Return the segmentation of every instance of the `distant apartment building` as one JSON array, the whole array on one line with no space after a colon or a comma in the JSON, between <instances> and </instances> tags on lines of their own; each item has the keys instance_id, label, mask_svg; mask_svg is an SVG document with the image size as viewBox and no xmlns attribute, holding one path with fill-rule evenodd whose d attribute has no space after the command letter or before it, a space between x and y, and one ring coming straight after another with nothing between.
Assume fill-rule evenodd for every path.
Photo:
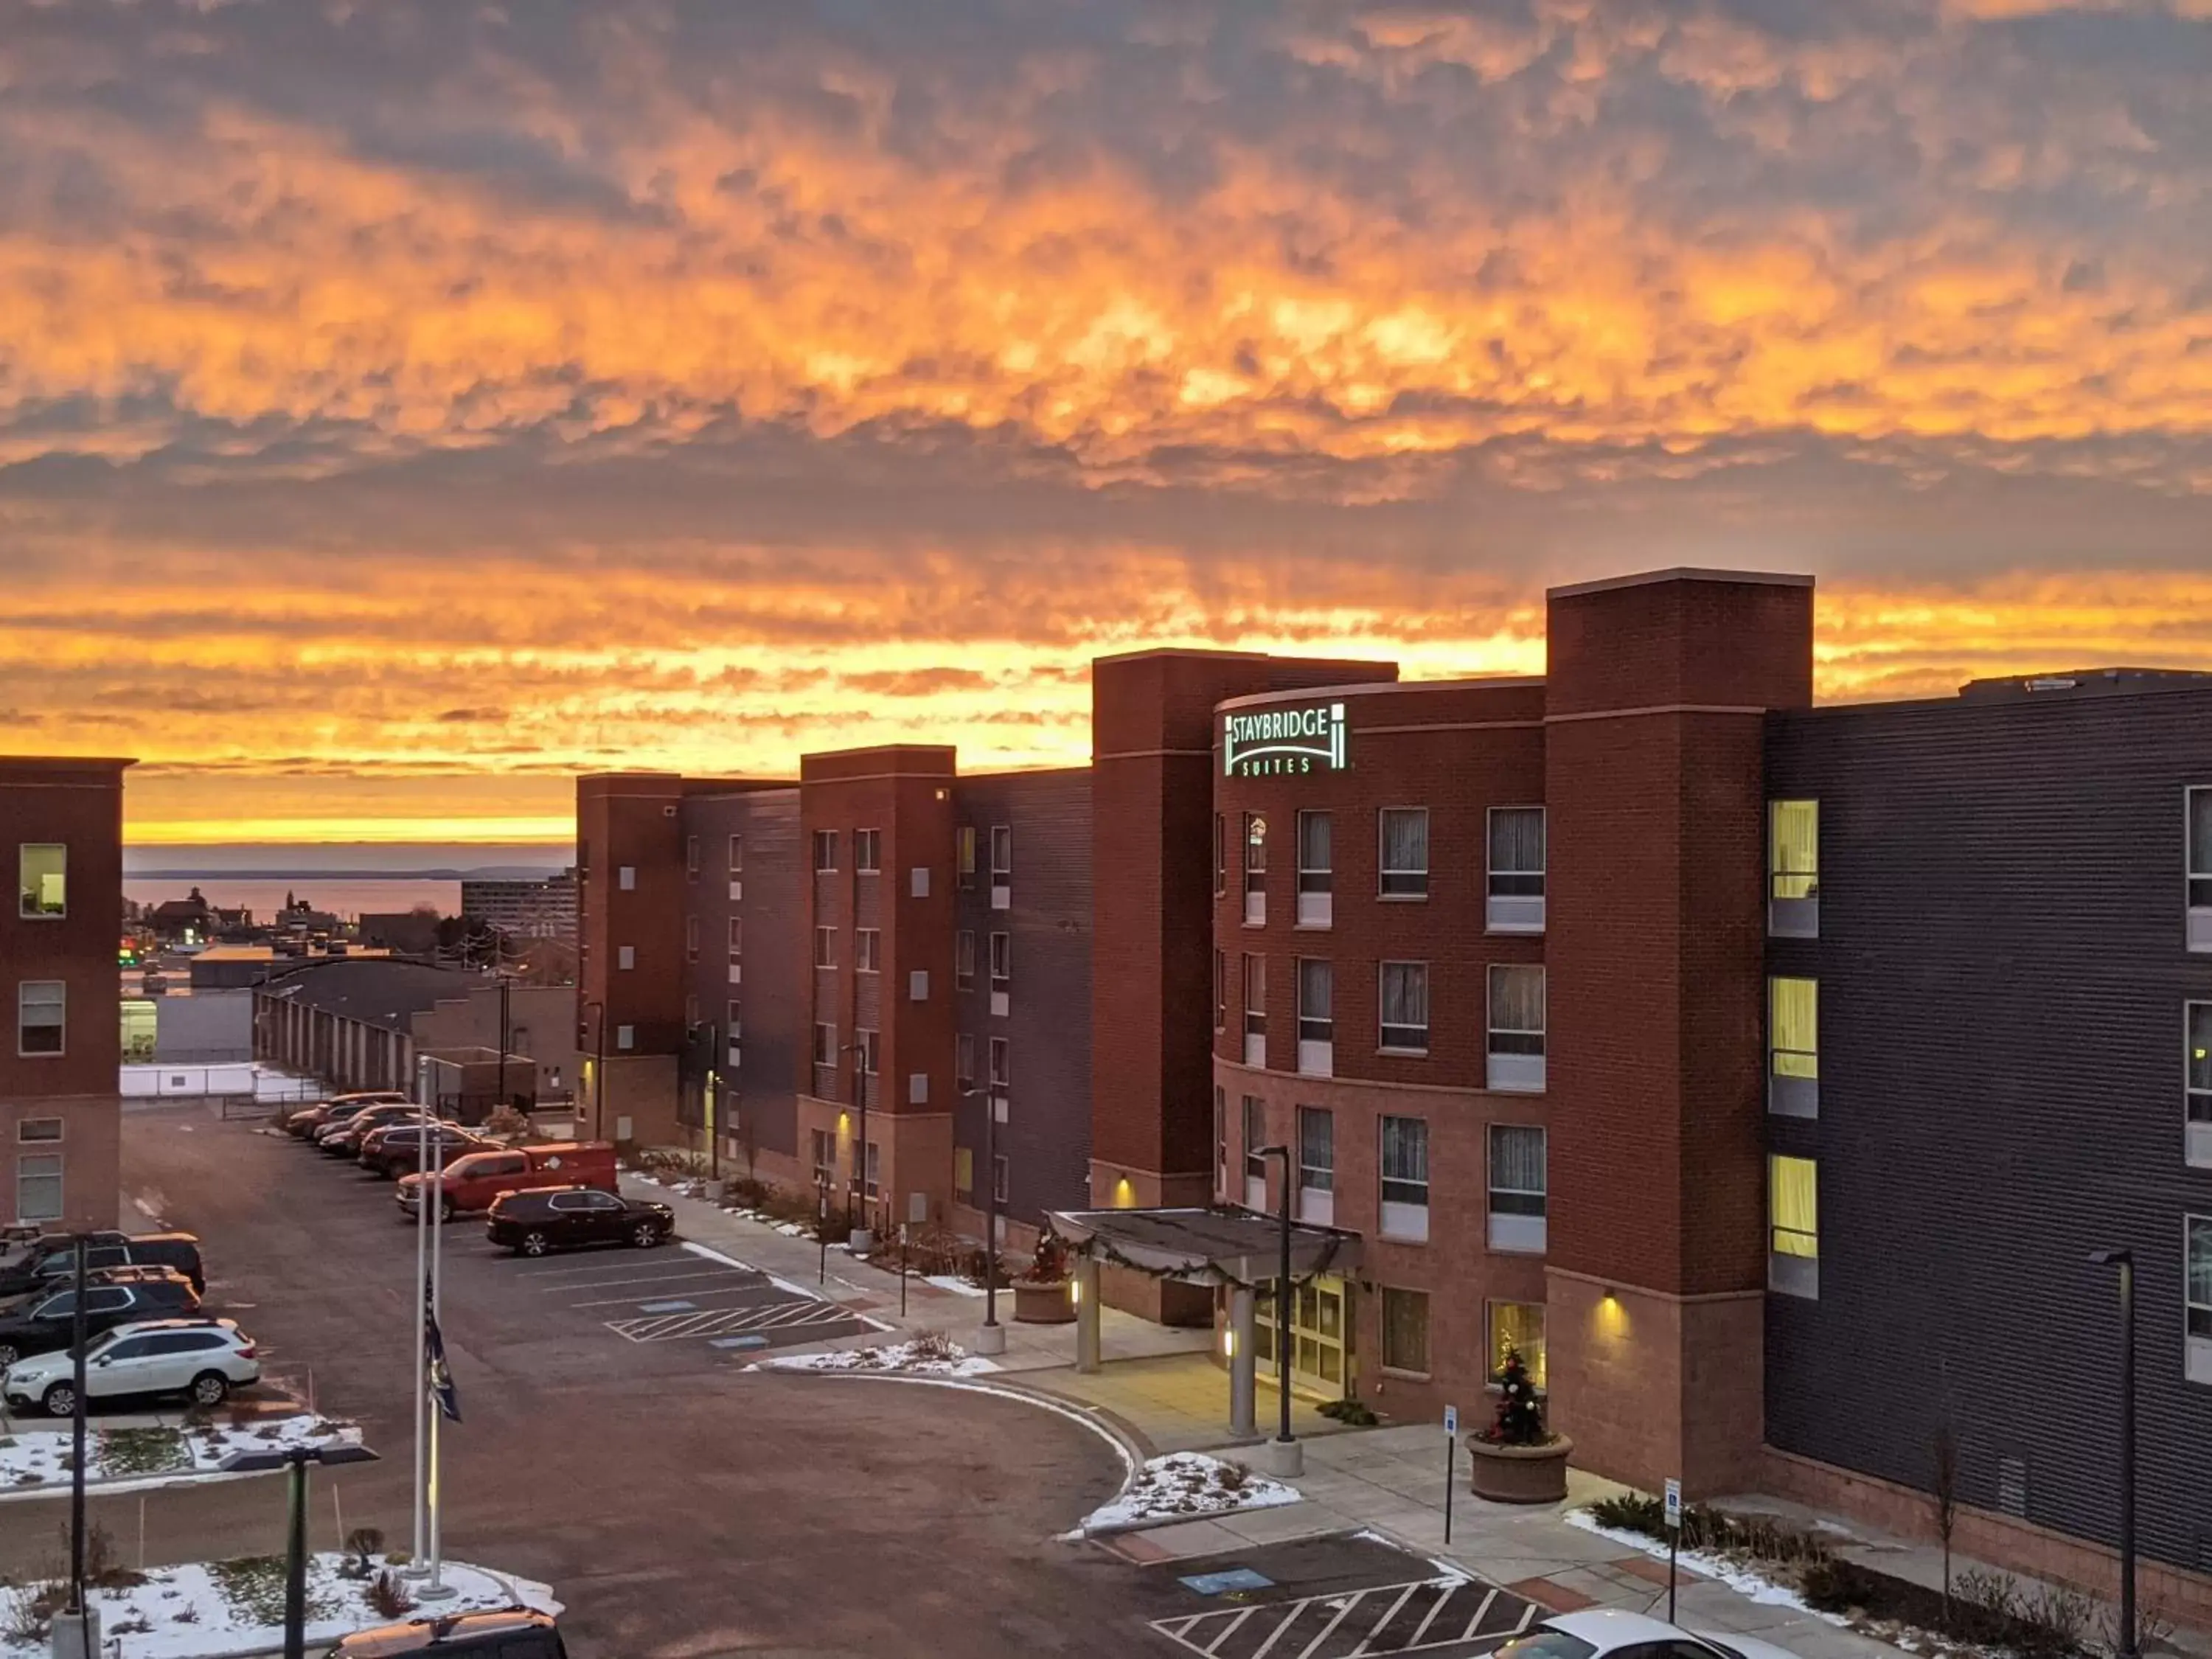
<instances>
[{"instance_id":1,"label":"distant apartment building","mask_svg":"<svg viewBox=\"0 0 2212 1659\"><path fill-rule=\"evenodd\" d=\"M606 1038L608 1095L638 1139L665 1139L713 1069L775 1179L843 1185L857 1139L894 1218L912 1200L970 1230L979 1182L1000 1178L1016 1213L1213 1206L1293 1216L1342 1246L1287 1302L1293 1387L1316 1400L1356 1395L1405 1421L1479 1407L1508 1347L1526 1358L1581 1467L1652 1490L1678 1476L1693 1496L1762 1490L1921 1529L1939 1432L1956 1437L1962 1551L2103 1583L2118 1515L2110 1389L2086 1411L2081 1378L2117 1374L2117 1282L2092 1251L2132 1251L2139 1337L2141 1540L2154 1593L2169 1610L2212 1621L2212 676L2110 668L1984 683L1916 702L1812 708L1814 588L1807 577L1675 569L1553 590L1542 678L1403 683L1395 665L1166 650L1093 665L1093 764L1084 771L962 777L949 750L895 748L805 757L795 783L600 777L580 783L586 956L580 1048ZM1212 1288L1169 1280L1135 1299L1122 1303L1176 1321L1224 1317ZM1003 1098L998 1170L981 1167L982 1102Z\"/></svg>"},{"instance_id":2,"label":"distant apartment building","mask_svg":"<svg viewBox=\"0 0 2212 1659\"><path fill-rule=\"evenodd\" d=\"M538 879L464 880L461 884L461 908L464 917L512 935L572 941L576 938L578 918L576 872L573 866L555 876Z\"/></svg>"},{"instance_id":3,"label":"distant apartment building","mask_svg":"<svg viewBox=\"0 0 2212 1659\"><path fill-rule=\"evenodd\" d=\"M120 986L117 960L122 911L122 775L130 761L104 759L0 758L0 842L16 871L16 900L0 913L0 1000L9 1034L0 1043L0 1141L9 1158L6 1184L0 1191L0 1222L52 1228L113 1225L119 1205Z\"/></svg>"}]
</instances>

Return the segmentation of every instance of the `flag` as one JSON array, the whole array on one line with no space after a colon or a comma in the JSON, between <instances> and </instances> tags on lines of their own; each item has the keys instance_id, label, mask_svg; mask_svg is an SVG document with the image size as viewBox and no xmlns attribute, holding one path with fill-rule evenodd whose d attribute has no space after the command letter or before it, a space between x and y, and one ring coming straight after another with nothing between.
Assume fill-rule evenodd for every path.
<instances>
[{"instance_id":1,"label":"flag","mask_svg":"<svg viewBox=\"0 0 2212 1659\"><path fill-rule=\"evenodd\" d=\"M457 1423L462 1420L458 1401L458 1394L443 1348L442 1337L426 1286L423 1311L426 1384L434 1395L442 1418Z\"/></svg>"}]
</instances>

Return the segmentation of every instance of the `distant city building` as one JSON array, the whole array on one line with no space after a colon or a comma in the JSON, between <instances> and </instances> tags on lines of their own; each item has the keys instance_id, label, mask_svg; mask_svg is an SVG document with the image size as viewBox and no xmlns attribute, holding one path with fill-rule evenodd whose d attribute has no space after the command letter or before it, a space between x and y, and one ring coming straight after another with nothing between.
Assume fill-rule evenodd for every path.
<instances>
[{"instance_id":1,"label":"distant city building","mask_svg":"<svg viewBox=\"0 0 2212 1659\"><path fill-rule=\"evenodd\" d=\"M166 943L203 944L228 934L253 928L253 916L251 909L222 908L211 904L196 884L185 898L167 900L143 908L139 919L157 940Z\"/></svg>"},{"instance_id":2,"label":"distant city building","mask_svg":"<svg viewBox=\"0 0 2212 1659\"><path fill-rule=\"evenodd\" d=\"M121 929L122 774L129 760L0 758L0 854L17 872L16 897L0 908L0 1155L8 1164L0 1188L0 1224L55 1228L113 1225L118 1208L120 1015L117 949Z\"/></svg>"},{"instance_id":3,"label":"distant city building","mask_svg":"<svg viewBox=\"0 0 2212 1659\"><path fill-rule=\"evenodd\" d=\"M358 917L356 931L360 944L365 947L382 949L402 954L428 957L440 949L441 917L433 910L425 908L404 912L387 913L364 912Z\"/></svg>"},{"instance_id":4,"label":"distant city building","mask_svg":"<svg viewBox=\"0 0 2212 1659\"><path fill-rule=\"evenodd\" d=\"M575 870L573 866L553 877L538 879L502 880L464 880L461 884L461 908L465 919L516 937L554 939L573 942L577 935L577 890Z\"/></svg>"}]
</instances>

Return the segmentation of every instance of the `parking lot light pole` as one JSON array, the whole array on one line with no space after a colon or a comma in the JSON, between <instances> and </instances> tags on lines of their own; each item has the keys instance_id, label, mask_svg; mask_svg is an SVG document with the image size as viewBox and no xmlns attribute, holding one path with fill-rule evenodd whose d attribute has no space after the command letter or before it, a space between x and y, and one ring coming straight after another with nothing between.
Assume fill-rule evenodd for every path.
<instances>
[{"instance_id":1,"label":"parking lot light pole","mask_svg":"<svg viewBox=\"0 0 2212 1659\"><path fill-rule=\"evenodd\" d=\"M88 1238L80 1232L74 1241L74 1289L71 1325L73 1369L72 1452L70 1613L82 1621L86 1616L86 1498L88 1425L87 1377L87 1317Z\"/></svg>"},{"instance_id":2,"label":"parking lot light pole","mask_svg":"<svg viewBox=\"0 0 2212 1659\"><path fill-rule=\"evenodd\" d=\"M2118 1267L2122 1346L2120 1385L2121 1413L2119 1551L2120 1559L2119 1637L2116 1659L2136 1659L2139 1653L2136 1614L2136 1410L2135 1370L2136 1334L2133 1252L2127 1249L2104 1249L2090 1254L2091 1264Z\"/></svg>"},{"instance_id":3,"label":"parking lot light pole","mask_svg":"<svg viewBox=\"0 0 2212 1659\"><path fill-rule=\"evenodd\" d=\"M341 1444L324 1447L295 1447L281 1450L240 1451L225 1455L218 1467L225 1473L269 1473L281 1468L288 1471L288 1537L284 1611L284 1659L305 1659L307 1467L312 1463L336 1465L377 1461L378 1455L362 1444Z\"/></svg>"},{"instance_id":4,"label":"parking lot light pole","mask_svg":"<svg viewBox=\"0 0 2212 1659\"><path fill-rule=\"evenodd\" d=\"M414 1424L412 1509L413 1539L406 1576L420 1579L427 1571L427 1391L424 1383L427 1364L425 1311L430 1292L428 1243L433 1203L428 1120L418 1123L418 1174L415 1189L417 1212L417 1260L410 1310L413 1320Z\"/></svg>"},{"instance_id":5,"label":"parking lot light pole","mask_svg":"<svg viewBox=\"0 0 2212 1659\"><path fill-rule=\"evenodd\" d=\"M605 1054L605 1024L606 1012L604 1000L595 999L586 1002L585 1007L595 1011L594 1059L592 1071L593 1139L605 1139L604 1103Z\"/></svg>"},{"instance_id":6,"label":"parking lot light pole","mask_svg":"<svg viewBox=\"0 0 2212 1659\"><path fill-rule=\"evenodd\" d=\"M1292 1256L1292 1149L1285 1144L1260 1147L1259 1157L1280 1158L1282 1166L1282 1187L1279 1207L1279 1257L1274 1311L1279 1405L1279 1435L1267 1444L1274 1464L1270 1473L1291 1476L1302 1472L1303 1455L1291 1430L1292 1310L1291 1263Z\"/></svg>"},{"instance_id":7,"label":"parking lot light pole","mask_svg":"<svg viewBox=\"0 0 2212 1659\"><path fill-rule=\"evenodd\" d=\"M1001 1354L1006 1351L1006 1336L996 1314L999 1226L995 1147L995 1127L998 1103L990 1085L961 1090L962 1099L981 1097L985 1099L984 1174L986 1226L985 1255L986 1312L975 1351L982 1355Z\"/></svg>"},{"instance_id":8,"label":"parking lot light pole","mask_svg":"<svg viewBox=\"0 0 2212 1659\"><path fill-rule=\"evenodd\" d=\"M848 1249L856 1256L866 1255L873 1246L872 1218L867 1192L867 1137L868 1096L866 1046L856 1041L842 1046L854 1055L854 1095L858 1115L858 1136L854 1151L854 1194L857 1198L860 1217L859 1224L852 1225L848 1242ZM852 1223L854 1204L848 1197L848 1220Z\"/></svg>"}]
</instances>

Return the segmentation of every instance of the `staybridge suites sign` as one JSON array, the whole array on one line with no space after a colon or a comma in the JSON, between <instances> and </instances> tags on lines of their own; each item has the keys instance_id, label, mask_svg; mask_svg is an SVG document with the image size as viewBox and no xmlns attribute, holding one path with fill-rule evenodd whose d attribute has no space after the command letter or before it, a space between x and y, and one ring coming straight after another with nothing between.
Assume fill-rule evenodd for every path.
<instances>
[{"instance_id":1,"label":"staybridge suites sign","mask_svg":"<svg viewBox=\"0 0 2212 1659\"><path fill-rule=\"evenodd\" d=\"M1223 749L1224 775L1236 777L1342 769L1347 765L1346 718L1342 702L1227 714L1224 718Z\"/></svg>"}]
</instances>

